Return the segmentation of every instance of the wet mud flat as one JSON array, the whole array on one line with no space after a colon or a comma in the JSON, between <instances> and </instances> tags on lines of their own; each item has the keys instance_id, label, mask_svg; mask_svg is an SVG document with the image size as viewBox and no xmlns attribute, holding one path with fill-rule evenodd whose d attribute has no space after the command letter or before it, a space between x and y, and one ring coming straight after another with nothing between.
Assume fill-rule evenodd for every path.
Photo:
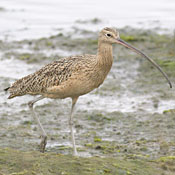
<instances>
[{"instance_id":1,"label":"wet mud flat","mask_svg":"<svg viewBox=\"0 0 175 175\"><path fill-rule=\"evenodd\" d=\"M32 117L27 105L28 102L34 98L28 96L7 100L8 94L4 93L3 89L9 86L9 84L19 78L35 71L44 65L65 56L88 53L95 54L97 47L97 33L92 31L75 28L71 32L67 33L59 30L58 34L47 38L42 38L34 40L11 41L0 41L0 63L1 71L0 77L1 81L0 92L1 107L0 116L0 174L76 174L79 172L86 174L164 174L175 174L175 96L174 89L170 89L166 81L156 69L148 62L139 56L125 48L118 46L114 46L114 63L111 71L104 83L101 87L86 95L81 97L77 104L75 115L75 135L79 153L81 157L77 158L71 156L72 151L69 133L68 120L68 116L70 112L70 99L60 100L54 100L46 99L37 103L35 108L48 135L48 143L45 154L37 153L38 145L40 140L38 127ZM120 29L121 38L146 53L156 61L168 75L174 86L175 78L175 39L173 35L158 34L154 31L144 30L139 30L128 27Z\"/></svg>"}]
</instances>

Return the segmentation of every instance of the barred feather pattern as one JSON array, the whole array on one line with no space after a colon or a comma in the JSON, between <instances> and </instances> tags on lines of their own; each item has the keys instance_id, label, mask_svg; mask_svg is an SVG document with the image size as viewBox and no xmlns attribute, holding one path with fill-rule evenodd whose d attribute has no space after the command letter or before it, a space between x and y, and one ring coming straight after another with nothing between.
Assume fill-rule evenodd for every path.
<instances>
[{"instance_id":1,"label":"barred feather pattern","mask_svg":"<svg viewBox=\"0 0 175 175\"><path fill-rule=\"evenodd\" d=\"M58 86L63 82L67 81L72 75L76 71L83 69L85 65L87 70L87 65L90 65L90 63L94 62L95 56L96 55L78 55L78 56L63 58L59 60L49 64L43 67L34 73L31 74L20 79L13 83L11 87L8 89L10 93L9 99L10 98L12 98L16 96L21 96L27 94L34 95L38 95L45 92L47 88L54 86Z\"/></svg>"}]
</instances>

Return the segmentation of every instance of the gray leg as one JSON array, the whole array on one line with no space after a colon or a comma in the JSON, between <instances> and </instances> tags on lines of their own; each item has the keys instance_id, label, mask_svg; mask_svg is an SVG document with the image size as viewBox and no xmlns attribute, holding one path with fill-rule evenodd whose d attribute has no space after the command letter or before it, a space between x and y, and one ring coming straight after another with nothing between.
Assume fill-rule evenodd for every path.
<instances>
[{"instance_id":1,"label":"gray leg","mask_svg":"<svg viewBox=\"0 0 175 175\"><path fill-rule=\"evenodd\" d=\"M44 96L43 98L42 96L28 103L29 107L32 112L33 117L35 118L41 131L41 140L40 147L40 151L43 152L45 151L45 147L47 143L47 136L45 131L40 121L33 108L34 103L44 98Z\"/></svg>"},{"instance_id":2,"label":"gray leg","mask_svg":"<svg viewBox=\"0 0 175 175\"><path fill-rule=\"evenodd\" d=\"M69 125L71 133L71 136L73 148L73 152L74 156L77 156L78 155L75 143L75 141L73 129L73 114L75 105L78 99L78 97L74 97L73 99L72 97L72 103L71 112L69 120Z\"/></svg>"}]
</instances>

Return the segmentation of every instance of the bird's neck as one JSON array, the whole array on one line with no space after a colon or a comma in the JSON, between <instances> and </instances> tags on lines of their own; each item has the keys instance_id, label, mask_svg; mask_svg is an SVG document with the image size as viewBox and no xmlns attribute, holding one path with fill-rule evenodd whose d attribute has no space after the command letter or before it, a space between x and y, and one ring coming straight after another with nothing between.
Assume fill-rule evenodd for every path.
<instances>
[{"instance_id":1,"label":"bird's neck","mask_svg":"<svg viewBox=\"0 0 175 175\"><path fill-rule=\"evenodd\" d=\"M113 61L112 49L112 45L111 44L99 42L98 45L97 60L99 65L103 68L108 70L109 71L112 65Z\"/></svg>"}]
</instances>

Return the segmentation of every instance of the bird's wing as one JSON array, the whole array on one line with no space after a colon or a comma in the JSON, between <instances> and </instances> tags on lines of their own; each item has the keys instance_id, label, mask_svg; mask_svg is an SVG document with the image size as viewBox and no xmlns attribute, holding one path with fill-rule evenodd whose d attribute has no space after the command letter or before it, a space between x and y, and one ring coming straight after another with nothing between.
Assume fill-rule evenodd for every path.
<instances>
[{"instance_id":1,"label":"bird's wing","mask_svg":"<svg viewBox=\"0 0 175 175\"><path fill-rule=\"evenodd\" d=\"M31 74L20 79L13 83L11 87L7 90L9 91L11 95L10 94L9 98L12 98L16 96L21 96L27 94L31 94L36 95L42 93L48 88L53 86L57 86L68 79L70 76L71 78L72 73L82 69L83 65L89 60L87 58L86 60L84 55L80 55L78 56L63 58L59 60L46 65L34 73Z\"/></svg>"}]
</instances>

